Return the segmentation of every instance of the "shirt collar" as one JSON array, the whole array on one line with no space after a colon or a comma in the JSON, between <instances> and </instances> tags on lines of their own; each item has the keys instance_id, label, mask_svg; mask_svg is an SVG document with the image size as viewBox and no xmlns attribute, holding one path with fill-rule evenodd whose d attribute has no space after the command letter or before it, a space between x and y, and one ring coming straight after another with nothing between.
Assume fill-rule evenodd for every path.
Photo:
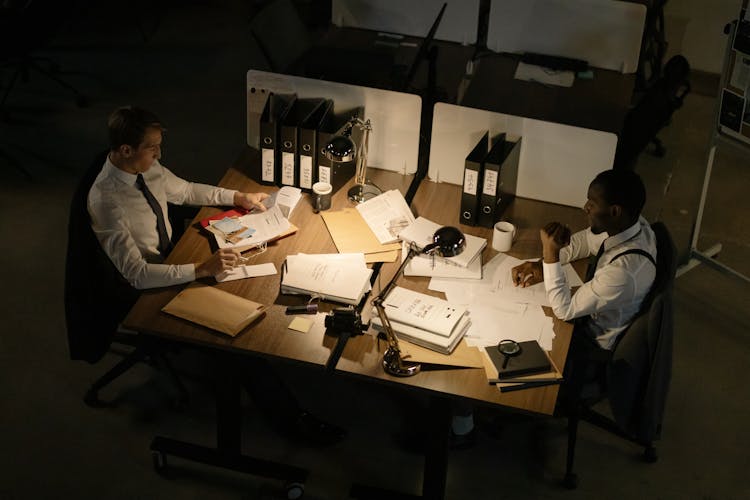
<instances>
[{"instance_id":1,"label":"shirt collar","mask_svg":"<svg viewBox=\"0 0 750 500\"><path fill-rule=\"evenodd\" d=\"M608 237L604 242L605 251L623 243L628 240L634 237L640 230L642 216L638 218L640 219L634 224L625 230L613 236Z\"/></svg>"},{"instance_id":2,"label":"shirt collar","mask_svg":"<svg viewBox=\"0 0 750 500\"><path fill-rule=\"evenodd\" d=\"M137 174L133 174L126 172L119 168L111 162L109 155L108 154L105 162L104 169L107 170L107 174L117 179L123 183L129 186L136 186ZM150 171L156 166L157 162L155 159L154 163L149 170ZM144 173L144 179L146 178L146 174Z\"/></svg>"}]
</instances>

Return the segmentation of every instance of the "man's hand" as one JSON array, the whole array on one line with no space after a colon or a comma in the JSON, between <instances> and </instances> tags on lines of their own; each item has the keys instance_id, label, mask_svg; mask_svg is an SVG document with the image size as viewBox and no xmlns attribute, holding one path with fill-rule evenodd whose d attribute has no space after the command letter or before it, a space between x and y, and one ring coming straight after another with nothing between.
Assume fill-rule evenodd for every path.
<instances>
[{"instance_id":1,"label":"man's hand","mask_svg":"<svg viewBox=\"0 0 750 500\"><path fill-rule=\"evenodd\" d=\"M553 263L559 261L559 252L562 247L569 245L571 236L571 230L566 226L557 222L549 222L544 228L539 231L543 249L543 258L545 263Z\"/></svg>"},{"instance_id":2,"label":"man's hand","mask_svg":"<svg viewBox=\"0 0 750 500\"><path fill-rule=\"evenodd\" d=\"M526 262L512 268L511 273L512 280L515 286L527 287L543 281L543 270L541 262L537 261L538 262Z\"/></svg>"},{"instance_id":3,"label":"man's hand","mask_svg":"<svg viewBox=\"0 0 750 500\"><path fill-rule=\"evenodd\" d=\"M224 271L232 269L239 261L240 256L238 251L230 248L223 248L225 249L220 249L205 261L203 263L196 265L195 273L197 278L202 278L216 275Z\"/></svg>"},{"instance_id":4,"label":"man's hand","mask_svg":"<svg viewBox=\"0 0 750 500\"><path fill-rule=\"evenodd\" d=\"M261 202L270 196L266 193L249 193L237 192L234 196L234 205L250 210L253 209L257 209L265 212L266 208Z\"/></svg>"}]
</instances>

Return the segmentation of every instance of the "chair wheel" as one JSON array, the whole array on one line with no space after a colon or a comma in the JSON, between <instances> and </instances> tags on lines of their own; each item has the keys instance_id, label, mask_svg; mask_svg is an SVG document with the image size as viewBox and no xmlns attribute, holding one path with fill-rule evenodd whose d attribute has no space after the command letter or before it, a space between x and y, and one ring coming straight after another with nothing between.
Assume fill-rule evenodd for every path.
<instances>
[{"instance_id":1,"label":"chair wheel","mask_svg":"<svg viewBox=\"0 0 750 500\"><path fill-rule=\"evenodd\" d=\"M654 446L646 446L644 450L642 457L645 462L650 463L656 463L658 460L658 455Z\"/></svg>"},{"instance_id":2,"label":"chair wheel","mask_svg":"<svg viewBox=\"0 0 750 500\"><path fill-rule=\"evenodd\" d=\"M563 485L568 489L575 489L577 488L578 480L577 475L574 473L567 473L564 478L563 481Z\"/></svg>"},{"instance_id":3,"label":"chair wheel","mask_svg":"<svg viewBox=\"0 0 750 500\"><path fill-rule=\"evenodd\" d=\"M296 500L302 498L304 494L304 484L296 482L290 482L285 485L286 493L286 498L290 500Z\"/></svg>"}]
</instances>

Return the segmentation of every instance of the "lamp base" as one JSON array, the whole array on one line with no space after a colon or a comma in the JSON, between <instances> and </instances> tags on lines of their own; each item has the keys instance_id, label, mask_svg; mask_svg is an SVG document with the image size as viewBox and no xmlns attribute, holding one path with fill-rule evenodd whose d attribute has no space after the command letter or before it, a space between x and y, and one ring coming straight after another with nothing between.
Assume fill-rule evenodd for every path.
<instances>
[{"instance_id":1,"label":"lamp base","mask_svg":"<svg viewBox=\"0 0 750 500\"><path fill-rule=\"evenodd\" d=\"M410 362L406 362L401 358L400 351L392 347L388 347L383 356L383 367L385 372L398 377L409 377L415 375L420 372L422 366L418 363Z\"/></svg>"},{"instance_id":2,"label":"lamp base","mask_svg":"<svg viewBox=\"0 0 750 500\"><path fill-rule=\"evenodd\" d=\"M348 190L348 199L353 202L357 203L361 203L382 194L382 189L368 182L364 184L356 184Z\"/></svg>"}]
</instances>

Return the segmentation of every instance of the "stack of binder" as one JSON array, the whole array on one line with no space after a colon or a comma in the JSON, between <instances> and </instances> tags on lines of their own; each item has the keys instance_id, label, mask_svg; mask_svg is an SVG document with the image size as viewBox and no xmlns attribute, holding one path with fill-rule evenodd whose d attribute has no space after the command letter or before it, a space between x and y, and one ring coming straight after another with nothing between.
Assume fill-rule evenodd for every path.
<instances>
[{"instance_id":1,"label":"stack of binder","mask_svg":"<svg viewBox=\"0 0 750 500\"><path fill-rule=\"evenodd\" d=\"M322 153L323 148L352 117L364 118L364 107L359 107L349 111L338 113L333 113L333 111L325 116L318 130L317 143L318 141L318 162L317 181L330 183L332 185L333 193L335 193L354 176L356 167L356 160L345 162L334 162L324 157ZM362 131L355 127L352 133L352 140L358 145L361 143Z\"/></svg>"},{"instance_id":2,"label":"stack of binder","mask_svg":"<svg viewBox=\"0 0 750 500\"><path fill-rule=\"evenodd\" d=\"M461 201L460 220L462 224L492 228L499 219L503 211L515 196L517 183L521 144L521 139L515 142L506 140L506 133L500 134L488 152L489 134L487 132L466 158L465 163L463 189Z\"/></svg>"},{"instance_id":3,"label":"stack of binder","mask_svg":"<svg viewBox=\"0 0 750 500\"><path fill-rule=\"evenodd\" d=\"M277 184L280 179L280 163L281 159L279 146L280 140L280 124L284 122L296 99L296 95L270 94L267 100L260 120L260 138L261 160L259 171L254 172L254 178L264 184Z\"/></svg>"},{"instance_id":4,"label":"stack of binder","mask_svg":"<svg viewBox=\"0 0 750 500\"><path fill-rule=\"evenodd\" d=\"M323 104L325 100L320 98L296 99L290 109L280 127L280 141L279 145L280 155L280 168L279 185L284 186L301 187L301 175L300 168L303 149L302 134L303 127L307 121ZM306 180L307 188L311 190L312 170L310 169L306 174ZM307 138L306 146L310 149L309 134L306 134Z\"/></svg>"}]
</instances>

